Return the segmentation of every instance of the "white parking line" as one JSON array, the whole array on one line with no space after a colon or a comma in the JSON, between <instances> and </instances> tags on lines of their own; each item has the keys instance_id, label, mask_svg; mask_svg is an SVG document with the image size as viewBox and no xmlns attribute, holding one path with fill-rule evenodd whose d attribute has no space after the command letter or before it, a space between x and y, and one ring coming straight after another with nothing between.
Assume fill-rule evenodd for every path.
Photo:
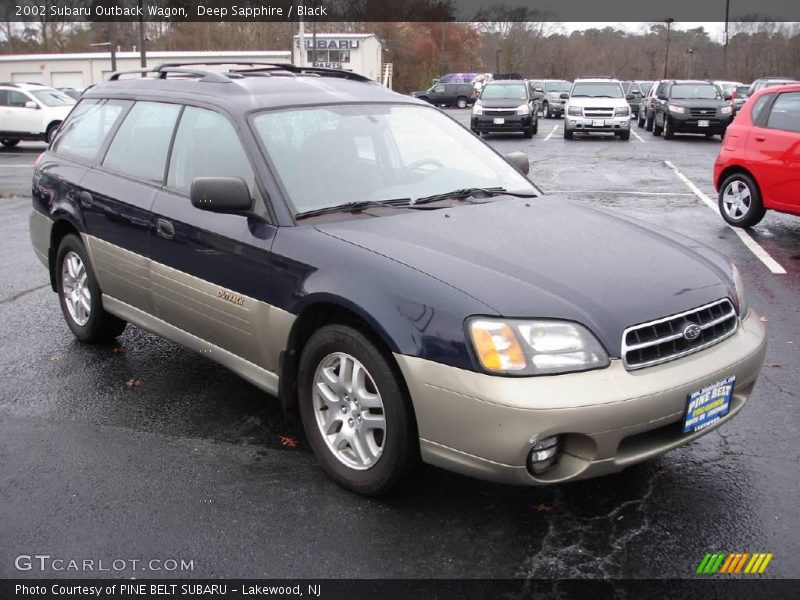
<instances>
[{"instance_id":1,"label":"white parking line","mask_svg":"<svg viewBox=\"0 0 800 600\"><path fill-rule=\"evenodd\" d=\"M611 194L622 195L645 196L684 196L691 197L695 195L691 193L669 192L643 192L633 191L611 190L546 190L545 193L550 194L577 194L581 193L586 194Z\"/></svg>"},{"instance_id":2,"label":"white parking line","mask_svg":"<svg viewBox=\"0 0 800 600\"><path fill-rule=\"evenodd\" d=\"M638 141L642 142L646 142L645 141L642 137L640 137L638 133L632 130L631 131L632 134Z\"/></svg>"},{"instance_id":3,"label":"white parking line","mask_svg":"<svg viewBox=\"0 0 800 600\"><path fill-rule=\"evenodd\" d=\"M550 139L553 135L559 128L559 127L557 124L551 131L544 139L544 141L546 141Z\"/></svg>"},{"instance_id":4,"label":"white parking line","mask_svg":"<svg viewBox=\"0 0 800 600\"><path fill-rule=\"evenodd\" d=\"M774 274L786 274L786 270L759 245L746 230L732 226L723 220L723 221L742 241L749 250ZM663 162L671 169L672 169L679 179L684 182L687 186L697 197L717 214L719 213L717 204L710 199L704 192L676 168L674 164L667 160Z\"/></svg>"}]
</instances>

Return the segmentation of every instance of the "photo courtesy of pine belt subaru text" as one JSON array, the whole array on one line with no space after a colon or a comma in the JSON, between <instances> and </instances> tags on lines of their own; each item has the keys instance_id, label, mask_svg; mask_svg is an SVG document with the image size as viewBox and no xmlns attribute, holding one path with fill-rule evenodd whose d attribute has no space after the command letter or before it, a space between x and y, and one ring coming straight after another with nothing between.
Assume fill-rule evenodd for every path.
<instances>
[{"instance_id":1,"label":"photo courtesy of pine belt subaru text","mask_svg":"<svg viewBox=\"0 0 800 600\"><path fill-rule=\"evenodd\" d=\"M693 240L569 200L543 198L529 178L526 155L504 157L439 109L349 72L258 63L207 70L198 65L165 65L149 71L118 74L85 92L34 169L30 235L37 256L47 268L67 325L79 341L93 343L115 338L129 323L174 341L229 368L300 415L308 441L324 471L340 485L363 495L385 494L406 480L420 461L479 478L521 485L551 484L612 473L692 441L733 418L748 402L766 353L764 323L748 305L737 269L717 252Z\"/></svg>"}]
</instances>

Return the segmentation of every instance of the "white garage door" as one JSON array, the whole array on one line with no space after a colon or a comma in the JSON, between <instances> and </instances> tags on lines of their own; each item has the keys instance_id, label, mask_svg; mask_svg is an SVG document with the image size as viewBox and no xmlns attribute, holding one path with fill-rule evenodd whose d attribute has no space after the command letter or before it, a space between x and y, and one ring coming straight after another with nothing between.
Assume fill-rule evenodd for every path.
<instances>
[{"instance_id":1,"label":"white garage door","mask_svg":"<svg viewBox=\"0 0 800 600\"><path fill-rule=\"evenodd\" d=\"M41 72L30 72L26 73L12 73L11 78L12 82L43 83L43 78Z\"/></svg>"},{"instance_id":2,"label":"white garage door","mask_svg":"<svg viewBox=\"0 0 800 600\"><path fill-rule=\"evenodd\" d=\"M83 90L85 86L83 73L79 71L75 72L51 72L51 86L55 88L73 88L77 90Z\"/></svg>"}]
</instances>

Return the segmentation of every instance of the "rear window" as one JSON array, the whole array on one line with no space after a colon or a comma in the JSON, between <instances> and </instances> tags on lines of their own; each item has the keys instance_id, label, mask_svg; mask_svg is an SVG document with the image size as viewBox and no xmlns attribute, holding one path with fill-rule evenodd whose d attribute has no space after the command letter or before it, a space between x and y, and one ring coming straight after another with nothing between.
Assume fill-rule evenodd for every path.
<instances>
[{"instance_id":1,"label":"rear window","mask_svg":"<svg viewBox=\"0 0 800 600\"><path fill-rule=\"evenodd\" d=\"M108 168L135 177L159 182L163 181L168 153L175 125L181 109L181 105L152 102L137 102L130 111L115 135L104 160L103 165Z\"/></svg>"},{"instance_id":2,"label":"rear window","mask_svg":"<svg viewBox=\"0 0 800 600\"><path fill-rule=\"evenodd\" d=\"M773 105L767 123L767 128L778 129L791 132L800 132L800 92L792 92L788 93L783 93L778 96Z\"/></svg>"},{"instance_id":3,"label":"rear window","mask_svg":"<svg viewBox=\"0 0 800 600\"><path fill-rule=\"evenodd\" d=\"M103 145L108 135L130 102L113 100L84 99L77 105L67 120L62 126L53 148L55 152L87 159L95 157Z\"/></svg>"}]
</instances>

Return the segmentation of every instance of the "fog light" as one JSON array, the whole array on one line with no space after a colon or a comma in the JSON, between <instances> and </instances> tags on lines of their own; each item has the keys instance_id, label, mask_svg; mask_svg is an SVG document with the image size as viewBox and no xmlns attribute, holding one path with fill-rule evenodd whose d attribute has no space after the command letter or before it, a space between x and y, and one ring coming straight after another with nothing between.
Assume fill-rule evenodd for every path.
<instances>
[{"instance_id":1,"label":"fog light","mask_svg":"<svg viewBox=\"0 0 800 600\"><path fill-rule=\"evenodd\" d=\"M532 474L539 475L553 468L557 463L560 452L559 444L560 440L560 436L551 436L535 442L530 451L528 457L528 469Z\"/></svg>"}]
</instances>

